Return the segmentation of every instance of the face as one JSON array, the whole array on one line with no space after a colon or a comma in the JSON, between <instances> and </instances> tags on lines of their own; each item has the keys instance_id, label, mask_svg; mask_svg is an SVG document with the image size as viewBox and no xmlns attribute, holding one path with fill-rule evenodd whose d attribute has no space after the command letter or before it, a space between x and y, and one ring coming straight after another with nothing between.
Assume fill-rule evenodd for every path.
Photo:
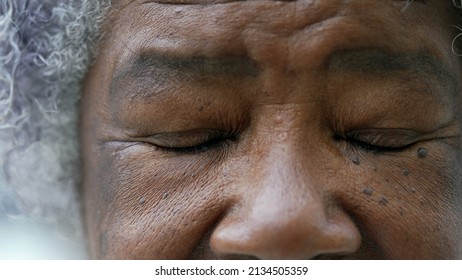
<instances>
[{"instance_id":1,"label":"face","mask_svg":"<svg viewBox=\"0 0 462 280\"><path fill-rule=\"evenodd\" d=\"M94 65L86 77L82 106L81 132L83 165L83 194L86 224L92 256L96 258L125 259L248 258L271 259L349 258L354 259L441 259L462 257L462 203L460 129L460 63L451 50L457 16L451 1L415 1L404 11L405 1L387 0L343 1L339 0L307 1L162 0L152 1L119 1L113 2L113 10L105 25L105 37Z\"/></svg>"}]
</instances>

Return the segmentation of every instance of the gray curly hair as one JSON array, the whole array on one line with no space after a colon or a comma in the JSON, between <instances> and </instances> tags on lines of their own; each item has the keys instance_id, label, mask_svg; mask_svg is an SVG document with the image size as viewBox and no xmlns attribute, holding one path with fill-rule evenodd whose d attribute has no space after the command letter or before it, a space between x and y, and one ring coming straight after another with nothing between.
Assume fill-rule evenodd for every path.
<instances>
[{"instance_id":1,"label":"gray curly hair","mask_svg":"<svg viewBox=\"0 0 462 280\"><path fill-rule=\"evenodd\" d=\"M100 27L110 7L110 0L1 0L0 5L0 248L6 248L2 236L2 224L20 224L32 221L54 226L53 230L73 239L77 243L83 241L77 190L79 169L79 154L77 120L81 87L81 82L95 54L100 35ZM451 0L458 9L462 7L462 0ZM405 9L414 1L407 0Z\"/></svg>"},{"instance_id":2,"label":"gray curly hair","mask_svg":"<svg viewBox=\"0 0 462 280\"><path fill-rule=\"evenodd\" d=\"M25 224L31 221L56 226L64 236L71 236L75 239L82 239L82 234L78 204L78 193L74 187L78 185L79 161L77 119L81 86L81 81L95 53L100 33L99 29L110 4L108 0L2 0L0 4L0 222L18 224ZM2 227L0 223L0 238Z\"/></svg>"}]
</instances>

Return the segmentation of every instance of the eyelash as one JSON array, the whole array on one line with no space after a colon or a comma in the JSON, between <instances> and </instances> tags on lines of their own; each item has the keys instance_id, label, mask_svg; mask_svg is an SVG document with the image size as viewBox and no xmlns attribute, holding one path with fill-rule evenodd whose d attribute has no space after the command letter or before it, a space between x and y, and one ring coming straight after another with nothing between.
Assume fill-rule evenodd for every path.
<instances>
[{"instance_id":1,"label":"eyelash","mask_svg":"<svg viewBox=\"0 0 462 280\"><path fill-rule=\"evenodd\" d=\"M223 150L228 148L231 141L235 141L237 137L232 133L225 133L225 132L220 135L212 135L205 141L196 145L188 147L170 147L156 146L163 151L170 152L184 155L193 154L199 154L207 152L214 150ZM369 143L350 136L344 136L336 135L333 137L335 141L345 141L351 146L362 150L369 153L379 154L386 153L394 153L401 152L405 150L409 147L413 145L413 143L397 147L383 146Z\"/></svg>"},{"instance_id":2,"label":"eyelash","mask_svg":"<svg viewBox=\"0 0 462 280\"><path fill-rule=\"evenodd\" d=\"M350 146L354 148L357 148L364 151L368 153L378 154L389 153L396 153L401 152L405 150L414 144L414 143L407 144L400 146L385 146L381 145L373 144L363 141L351 136L346 136L334 135L334 141L344 141Z\"/></svg>"},{"instance_id":3,"label":"eyelash","mask_svg":"<svg viewBox=\"0 0 462 280\"><path fill-rule=\"evenodd\" d=\"M393 147L376 145L365 142L357 139L351 138L347 138L343 140L346 140L350 145L370 153L378 154L387 153L394 153L401 152L408 148L410 145L403 146L399 147Z\"/></svg>"},{"instance_id":4,"label":"eyelash","mask_svg":"<svg viewBox=\"0 0 462 280\"><path fill-rule=\"evenodd\" d=\"M235 136L231 134L224 133L223 135L216 136L212 136L207 140L199 144L193 146L187 147L168 147L156 146L164 151L179 154L185 155L192 154L199 154L215 150L223 150L228 148L231 141L235 140Z\"/></svg>"}]
</instances>

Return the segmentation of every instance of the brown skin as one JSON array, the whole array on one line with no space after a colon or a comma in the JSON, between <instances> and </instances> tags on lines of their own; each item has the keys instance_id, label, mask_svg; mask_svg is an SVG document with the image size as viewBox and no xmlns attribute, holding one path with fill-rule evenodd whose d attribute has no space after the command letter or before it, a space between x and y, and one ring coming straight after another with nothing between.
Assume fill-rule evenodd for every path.
<instances>
[{"instance_id":1,"label":"brown skin","mask_svg":"<svg viewBox=\"0 0 462 280\"><path fill-rule=\"evenodd\" d=\"M462 258L462 204L460 128L460 62L450 51L457 17L450 1L415 1L406 12L400 12L405 2L372 0L354 1L329 0L317 1L244 1L213 4L207 0L172 0L152 2L118 0L107 22L105 38L94 66L86 77L82 108L83 193L86 223L93 258L130 259L242 258L281 259L343 258L430 259Z\"/></svg>"}]
</instances>

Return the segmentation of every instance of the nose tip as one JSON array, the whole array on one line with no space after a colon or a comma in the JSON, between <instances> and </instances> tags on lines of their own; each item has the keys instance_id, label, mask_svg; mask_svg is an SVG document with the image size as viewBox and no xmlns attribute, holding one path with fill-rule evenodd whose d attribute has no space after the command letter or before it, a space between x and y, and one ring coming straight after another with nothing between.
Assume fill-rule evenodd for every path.
<instances>
[{"instance_id":1,"label":"nose tip","mask_svg":"<svg viewBox=\"0 0 462 280\"><path fill-rule=\"evenodd\" d=\"M347 255L354 253L360 247L361 239L359 231L349 217L341 211L334 211L327 217L324 212L314 211L313 207L303 207L298 209L303 211L281 211L281 207L270 205L258 205L259 211L251 213L242 212L233 216L225 217L215 230L211 237L211 248L220 258L247 258L270 259L311 259L321 256L325 257Z\"/></svg>"}]
</instances>

